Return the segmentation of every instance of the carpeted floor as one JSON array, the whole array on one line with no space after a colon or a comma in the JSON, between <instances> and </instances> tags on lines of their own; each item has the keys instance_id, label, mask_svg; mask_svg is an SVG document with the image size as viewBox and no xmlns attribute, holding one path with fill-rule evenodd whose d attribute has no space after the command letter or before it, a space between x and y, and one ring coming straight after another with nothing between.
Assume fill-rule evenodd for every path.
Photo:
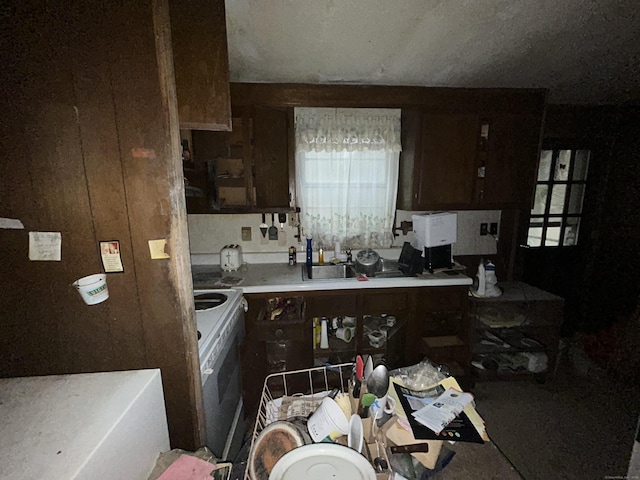
<instances>
[{"instance_id":1,"label":"carpeted floor","mask_svg":"<svg viewBox=\"0 0 640 480\"><path fill-rule=\"evenodd\" d=\"M561 359L556 377L540 385L533 380L489 382L477 383L473 390L478 410L485 420L491 439L526 480L579 480L617 478L626 478L636 428L640 411L640 386L614 383L604 372L592 365L580 351L569 349Z\"/></svg>"}]
</instances>

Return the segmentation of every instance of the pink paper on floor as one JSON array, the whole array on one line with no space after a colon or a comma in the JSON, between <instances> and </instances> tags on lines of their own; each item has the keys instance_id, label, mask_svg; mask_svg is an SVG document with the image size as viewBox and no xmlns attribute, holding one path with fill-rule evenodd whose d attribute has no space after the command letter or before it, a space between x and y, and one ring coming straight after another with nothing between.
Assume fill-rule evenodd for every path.
<instances>
[{"instance_id":1,"label":"pink paper on floor","mask_svg":"<svg viewBox=\"0 0 640 480\"><path fill-rule=\"evenodd\" d=\"M177 460L172 463L169 467L157 480L211 480L211 473L216 467L215 465L195 457L187 455L181 455Z\"/></svg>"}]
</instances>

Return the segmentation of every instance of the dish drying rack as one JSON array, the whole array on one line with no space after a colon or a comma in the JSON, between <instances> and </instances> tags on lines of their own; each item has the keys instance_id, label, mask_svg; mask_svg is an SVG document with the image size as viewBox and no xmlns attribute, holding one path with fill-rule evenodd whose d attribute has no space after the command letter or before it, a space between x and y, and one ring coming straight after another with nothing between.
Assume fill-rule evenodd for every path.
<instances>
[{"instance_id":1,"label":"dish drying rack","mask_svg":"<svg viewBox=\"0 0 640 480\"><path fill-rule=\"evenodd\" d=\"M343 393L348 393L349 381L353 372L354 365L352 362L270 374L265 379L251 439L250 453L253 451L255 441L264 428L272 422L298 416L307 417L317 409L325 396L329 394L331 390L336 389ZM244 476L244 480L251 480L248 463Z\"/></svg>"}]
</instances>

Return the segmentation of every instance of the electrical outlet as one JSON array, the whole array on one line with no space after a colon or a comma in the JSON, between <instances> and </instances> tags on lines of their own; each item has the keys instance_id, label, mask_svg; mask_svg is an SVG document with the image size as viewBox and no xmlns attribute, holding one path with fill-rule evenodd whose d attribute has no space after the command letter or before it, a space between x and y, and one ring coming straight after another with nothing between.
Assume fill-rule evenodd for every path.
<instances>
[{"instance_id":1,"label":"electrical outlet","mask_svg":"<svg viewBox=\"0 0 640 480\"><path fill-rule=\"evenodd\" d=\"M497 222L494 222L490 223L489 233L492 235L497 235L498 233L498 224Z\"/></svg>"},{"instance_id":2,"label":"electrical outlet","mask_svg":"<svg viewBox=\"0 0 640 480\"><path fill-rule=\"evenodd\" d=\"M242 241L251 241L252 236L251 231L251 227L241 227L241 235Z\"/></svg>"},{"instance_id":3,"label":"electrical outlet","mask_svg":"<svg viewBox=\"0 0 640 480\"><path fill-rule=\"evenodd\" d=\"M480 228L480 235L482 236L486 236L488 233L488 224L486 223L481 223Z\"/></svg>"}]
</instances>

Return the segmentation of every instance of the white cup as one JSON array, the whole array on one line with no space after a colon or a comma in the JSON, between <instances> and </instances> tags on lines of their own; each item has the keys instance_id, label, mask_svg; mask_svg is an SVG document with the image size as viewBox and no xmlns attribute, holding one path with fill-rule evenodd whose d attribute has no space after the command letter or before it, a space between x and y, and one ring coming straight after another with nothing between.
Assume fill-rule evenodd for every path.
<instances>
[{"instance_id":1,"label":"white cup","mask_svg":"<svg viewBox=\"0 0 640 480\"><path fill-rule=\"evenodd\" d=\"M356 323L356 317L352 316L344 316L343 319L342 325L345 327L355 327Z\"/></svg>"},{"instance_id":2,"label":"white cup","mask_svg":"<svg viewBox=\"0 0 640 480\"><path fill-rule=\"evenodd\" d=\"M348 327L341 327L343 328L338 328L335 333L335 336L341 340L342 340L348 344L351 340L353 336L353 332L352 328Z\"/></svg>"},{"instance_id":3,"label":"white cup","mask_svg":"<svg viewBox=\"0 0 640 480\"><path fill-rule=\"evenodd\" d=\"M339 437L348 433L349 429L349 422L345 414L336 401L329 397L325 397L318 408L309 418L307 425L310 435L314 442L320 442L328 437L332 441Z\"/></svg>"}]
</instances>

